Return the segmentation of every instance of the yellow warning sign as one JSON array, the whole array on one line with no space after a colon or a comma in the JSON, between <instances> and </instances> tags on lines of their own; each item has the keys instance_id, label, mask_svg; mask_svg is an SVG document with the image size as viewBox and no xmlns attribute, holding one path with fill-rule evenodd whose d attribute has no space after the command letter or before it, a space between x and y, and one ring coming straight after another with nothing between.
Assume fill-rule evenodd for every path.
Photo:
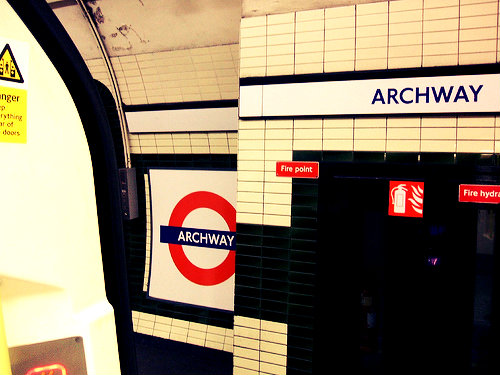
<instances>
[{"instance_id":1,"label":"yellow warning sign","mask_svg":"<svg viewBox=\"0 0 500 375\"><path fill-rule=\"evenodd\" d=\"M5 80L14 82L23 83L24 81L20 70L18 66L9 44L6 44L4 48L0 54L0 80Z\"/></svg>"},{"instance_id":2,"label":"yellow warning sign","mask_svg":"<svg viewBox=\"0 0 500 375\"><path fill-rule=\"evenodd\" d=\"M26 118L27 112L27 90L0 86L0 142L9 143L27 143L27 122Z\"/></svg>"}]
</instances>

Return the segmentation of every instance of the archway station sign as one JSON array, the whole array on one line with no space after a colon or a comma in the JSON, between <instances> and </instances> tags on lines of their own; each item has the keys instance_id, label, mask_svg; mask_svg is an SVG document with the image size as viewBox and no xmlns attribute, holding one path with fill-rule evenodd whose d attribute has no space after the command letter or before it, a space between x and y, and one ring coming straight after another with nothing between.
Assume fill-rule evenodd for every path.
<instances>
[{"instance_id":1,"label":"archway station sign","mask_svg":"<svg viewBox=\"0 0 500 375\"><path fill-rule=\"evenodd\" d=\"M150 169L149 174L151 197L152 229L149 296L153 298L232 311L234 310L234 282L236 239L236 171L188 170Z\"/></svg>"}]
</instances>

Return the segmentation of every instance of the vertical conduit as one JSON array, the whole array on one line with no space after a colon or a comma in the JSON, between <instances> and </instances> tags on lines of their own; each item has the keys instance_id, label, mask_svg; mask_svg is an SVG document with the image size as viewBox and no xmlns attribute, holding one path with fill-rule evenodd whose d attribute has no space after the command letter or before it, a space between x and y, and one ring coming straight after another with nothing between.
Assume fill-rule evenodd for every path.
<instances>
[{"instance_id":1,"label":"vertical conduit","mask_svg":"<svg viewBox=\"0 0 500 375\"><path fill-rule=\"evenodd\" d=\"M125 116L122 105L121 98L116 77L110 60L101 37L93 19L82 0L76 0L82 12L87 19L100 51L103 59L105 63L110 80L117 110L121 129L126 168L130 168L131 166L130 152L128 136L128 130Z\"/></svg>"}]
</instances>

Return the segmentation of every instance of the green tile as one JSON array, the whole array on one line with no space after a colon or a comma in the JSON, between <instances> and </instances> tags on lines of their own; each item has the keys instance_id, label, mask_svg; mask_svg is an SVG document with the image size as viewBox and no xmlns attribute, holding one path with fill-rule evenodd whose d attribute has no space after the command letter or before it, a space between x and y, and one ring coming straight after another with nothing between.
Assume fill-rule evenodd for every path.
<instances>
[{"instance_id":1,"label":"green tile","mask_svg":"<svg viewBox=\"0 0 500 375\"><path fill-rule=\"evenodd\" d=\"M310 241L316 245L312 248L308 249L310 251L291 250L289 256L290 262L294 262L315 263L316 259L316 254L317 242L315 241Z\"/></svg>"},{"instance_id":2,"label":"green tile","mask_svg":"<svg viewBox=\"0 0 500 375\"><path fill-rule=\"evenodd\" d=\"M294 151L293 154L293 160L296 161L321 161L322 159L322 152L320 151Z\"/></svg>"},{"instance_id":3,"label":"green tile","mask_svg":"<svg viewBox=\"0 0 500 375\"><path fill-rule=\"evenodd\" d=\"M259 225L245 224L243 224L237 223L236 229L238 234L245 234L261 236L263 233L263 227Z\"/></svg>"},{"instance_id":4,"label":"green tile","mask_svg":"<svg viewBox=\"0 0 500 375\"><path fill-rule=\"evenodd\" d=\"M379 163L383 163L385 160L385 154L382 152L354 152L353 157L353 161L356 162L360 162Z\"/></svg>"},{"instance_id":5,"label":"green tile","mask_svg":"<svg viewBox=\"0 0 500 375\"><path fill-rule=\"evenodd\" d=\"M262 245L262 235L247 234L239 232L237 232L236 237L236 241L237 245L259 246Z\"/></svg>"},{"instance_id":6,"label":"green tile","mask_svg":"<svg viewBox=\"0 0 500 375\"><path fill-rule=\"evenodd\" d=\"M262 238L262 243L263 247L268 247L283 248L288 249L290 246L290 238L288 237L282 238L284 237L275 237L267 236ZM263 249L263 253L264 255L264 251Z\"/></svg>"},{"instance_id":7,"label":"green tile","mask_svg":"<svg viewBox=\"0 0 500 375\"><path fill-rule=\"evenodd\" d=\"M386 156L386 161L389 163L414 163L412 164L418 163L419 159L419 154L417 153L393 152L395 153L387 153Z\"/></svg>"},{"instance_id":8,"label":"green tile","mask_svg":"<svg viewBox=\"0 0 500 375\"><path fill-rule=\"evenodd\" d=\"M314 239L310 240L308 239L304 239L292 238L291 243L291 248L293 249L305 251L315 251L315 250L317 246L317 241Z\"/></svg>"},{"instance_id":9,"label":"green tile","mask_svg":"<svg viewBox=\"0 0 500 375\"><path fill-rule=\"evenodd\" d=\"M274 227L268 226L264 226L262 229L262 235L265 236L279 237L284 238L288 238L290 235L289 228L282 227L278 227L272 226Z\"/></svg>"},{"instance_id":10,"label":"green tile","mask_svg":"<svg viewBox=\"0 0 500 375\"><path fill-rule=\"evenodd\" d=\"M420 162L424 164L454 164L455 162L455 155L452 153L421 153L420 156Z\"/></svg>"},{"instance_id":11,"label":"green tile","mask_svg":"<svg viewBox=\"0 0 500 375\"><path fill-rule=\"evenodd\" d=\"M292 198L297 195L310 196L315 197L313 196L318 196L319 186L318 181L316 180L312 180L308 182L307 183L304 179L300 182L294 182L292 185Z\"/></svg>"},{"instance_id":12,"label":"green tile","mask_svg":"<svg viewBox=\"0 0 500 375\"><path fill-rule=\"evenodd\" d=\"M263 279L262 282L262 289L270 290L271 291L275 291L288 292L290 286L288 280L275 280Z\"/></svg>"},{"instance_id":13,"label":"green tile","mask_svg":"<svg viewBox=\"0 0 500 375\"><path fill-rule=\"evenodd\" d=\"M352 162L354 159L354 154L352 151L344 152L327 151L328 152L324 152L323 158L323 161L337 162ZM320 173L321 175L321 170Z\"/></svg>"},{"instance_id":14,"label":"green tile","mask_svg":"<svg viewBox=\"0 0 500 375\"><path fill-rule=\"evenodd\" d=\"M263 290L261 292L261 297L264 301L265 300L287 304L288 300L289 295L288 295L287 291Z\"/></svg>"},{"instance_id":15,"label":"green tile","mask_svg":"<svg viewBox=\"0 0 500 375\"><path fill-rule=\"evenodd\" d=\"M495 155L491 154L466 154L460 153L456 155L456 163L459 165L464 165L487 166L496 166L496 159Z\"/></svg>"},{"instance_id":16,"label":"green tile","mask_svg":"<svg viewBox=\"0 0 500 375\"><path fill-rule=\"evenodd\" d=\"M292 238L296 239L315 240L315 242L318 238L318 231L313 229L296 228L292 228L292 232L291 234Z\"/></svg>"},{"instance_id":17,"label":"green tile","mask_svg":"<svg viewBox=\"0 0 500 375\"><path fill-rule=\"evenodd\" d=\"M235 295L236 295L248 298L260 298L261 294L261 290L260 288L256 288L239 285L235 285Z\"/></svg>"},{"instance_id":18,"label":"green tile","mask_svg":"<svg viewBox=\"0 0 500 375\"><path fill-rule=\"evenodd\" d=\"M300 305L306 307L313 308L315 303L315 298L311 295L307 295L292 293L291 292L288 296L288 300L291 304Z\"/></svg>"}]
</instances>

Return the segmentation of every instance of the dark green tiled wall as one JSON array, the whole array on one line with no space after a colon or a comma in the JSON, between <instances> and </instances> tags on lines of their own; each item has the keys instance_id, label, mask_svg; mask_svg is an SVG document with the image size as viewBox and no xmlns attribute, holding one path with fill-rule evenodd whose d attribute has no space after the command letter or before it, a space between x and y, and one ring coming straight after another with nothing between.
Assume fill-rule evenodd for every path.
<instances>
[{"instance_id":1,"label":"dark green tiled wall","mask_svg":"<svg viewBox=\"0 0 500 375\"><path fill-rule=\"evenodd\" d=\"M254 318L274 321L288 324L288 352L287 375L312 374L313 368L315 299L316 289L316 252L318 248L318 202L319 180L294 179L292 185L291 228L237 224L236 284L235 307L235 314ZM339 163L345 171L354 163L393 163L402 165L409 164L471 164L485 167L499 165L499 159L496 155L432 153L423 154L409 153L341 152L300 151L294 152L293 161L322 161Z\"/></svg>"},{"instance_id":2,"label":"dark green tiled wall","mask_svg":"<svg viewBox=\"0 0 500 375\"><path fill-rule=\"evenodd\" d=\"M294 180L292 188L292 224L290 228L241 224L237 225L236 285L235 298L235 314L260 319L286 323L288 327L288 342L287 375L311 374L312 365L314 322L314 308L317 240L317 220L318 180ZM321 157L321 153L311 152L303 156L299 160L316 160Z\"/></svg>"},{"instance_id":3,"label":"dark green tiled wall","mask_svg":"<svg viewBox=\"0 0 500 375\"><path fill-rule=\"evenodd\" d=\"M236 155L228 154L190 154L186 155L176 154L168 155L146 154L139 155L132 154L132 167L136 168L140 218L124 222L125 240L127 259L129 290L131 301L131 306L133 310L216 326L233 329L233 312L203 308L184 304L154 300L147 298L147 293L143 291L145 258L146 254L146 224L145 187L144 174L147 174L148 168L191 168L236 170Z\"/></svg>"},{"instance_id":4,"label":"dark green tiled wall","mask_svg":"<svg viewBox=\"0 0 500 375\"><path fill-rule=\"evenodd\" d=\"M314 345L314 329L316 277L316 252L318 248L318 202L319 180L294 179L292 187L292 215L290 228L241 224L237 224L236 276L235 293L235 315L284 323L288 324L288 352L287 375L311 374ZM145 215L126 224L126 240L128 253L129 281L133 309L232 329L233 314L185 305L149 300L142 290L144 273L146 228ZM294 152L294 160L338 162L348 169L349 163L446 164L471 164L486 168L500 164L497 156L492 155L431 153L427 154L399 153L320 152ZM147 168L164 168L168 167L185 168L236 169L236 155L133 155L132 163L137 170L141 213L145 210L143 174L147 172Z\"/></svg>"}]
</instances>

